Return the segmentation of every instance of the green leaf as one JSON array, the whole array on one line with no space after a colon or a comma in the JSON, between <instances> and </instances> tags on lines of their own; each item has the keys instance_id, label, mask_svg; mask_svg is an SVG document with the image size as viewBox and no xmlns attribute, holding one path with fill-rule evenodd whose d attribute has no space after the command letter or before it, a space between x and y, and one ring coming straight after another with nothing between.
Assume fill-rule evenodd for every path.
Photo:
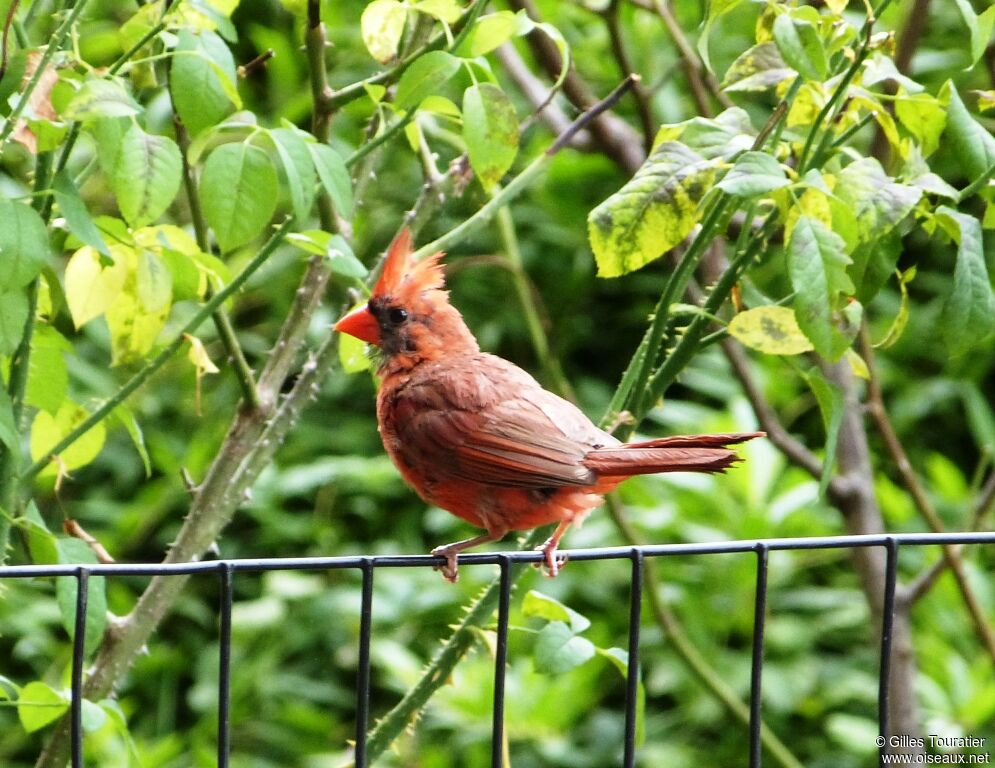
<instances>
[{"instance_id":1,"label":"green leaf","mask_svg":"<svg viewBox=\"0 0 995 768\"><path fill-rule=\"evenodd\" d=\"M116 170L122 138L132 125L132 120L128 118L103 118L91 121L86 124L86 129L92 135L97 147L97 155L100 167L107 179L113 182L116 174Z\"/></svg>"},{"instance_id":2,"label":"green leaf","mask_svg":"<svg viewBox=\"0 0 995 768\"><path fill-rule=\"evenodd\" d=\"M32 733L37 731L61 717L69 708L68 698L41 681L33 681L21 688L18 698L18 717L25 732Z\"/></svg>"},{"instance_id":3,"label":"green leaf","mask_svg":"<svg viewBox=\"0 0 995 768\"><path fill-rule=\"evenodd\" d=\"M794 355L813 350L812 344L799 327L794 312L791 308L780 306L763 306L737 313L728 324L728 332L745 346L766 354L781 355Z\"/></svg>"},{"instance_id":4,"label":"green leaf","mask_svg":"<svg viewBox=\"0 0 995 768\"><path fill-rule=\"evenodd\" d=\"M106 78L87 79L62 111L62 118L72 121L84 121L105 118L127 117L139 114L141 109L119 80Z\"/></svg>"},{"instance_id":5,"label":"green leaf","mask_svg":"<svg viewBox=\"0 0 995 768\"><path fill-rule=\"evenodd\" d=\"M727 71L722 84L723 90L730 92L741 92L764 91L774 87L787 80L794 79L797 75L795 71L785 63L776 44L772 42L765 42L752 47L739 56Z\"/></svg>"},{"instance_id":6,"label":"green leaf","mask_svg":"<svg viewBox=\"0 0 995 768\"><path fill-rule=\"evenodd\" d=\"M29 305L27 297L22 289L16 289L0 294L0 355L8 356L14 353L20 343L29 312Z\"/></svg>"},{"instance_id":7,"label":"green leaf","mask_svg":"<svg viewBox=\"0 0 995 768\"><path fill-rule=\"evenodd\" d=\"M20 456L20 434L14 419L12 402L5 387L0 386L0 443L18 457Z\"/></svg>"},{"instance_id":8,"label":"green leaf","mask_svg":"<svg viewBox=\"0 0 995 768\"><path fill-rule=\"evenodd\" d=\"M126 430L142 461L147 479L151 476L151 463L141 427L131 410L125 404L119 404L112 413Z\"/></svg>"},{"instance_id":9,"label":"green leaf","mask_svg":"<svg viewBox=\"0 0 995 768\"><path fill-rule=\"evenodd\" d=\"M308 142L306 146L311 155L314 166L321 184L331 199L333 205L338 213L345 218L351 218L353 213L353 196L351 179L345 163L340 154L328 145Z\"/></svg>"},{"instance_id":10,"label":"green leaf","mask_svg":"<svg viewBox=\"0 0 995 768\"><path fill-rule=\"evenodd\" d=\"M530 590L525 596L522 603L522 611L525 616L542 618L548 621L558 621L568 624L573 633L581 633L590 627L591 623L589 619L553 598L536 590Z\"/></svg>"},{"instance_id":11,"label":"green leaf","mask_svg":"<svg viewBox=\"0 0 995 768\"><path fill-rule=\"evenodd\" d=\"M665 141L658 146L639 170L620 190L592 210L588 218L589 236L601 277L615 277L635 270L658 258L682 241L691 232L698 220L698 203L712 184L718 169L718 161L707 160L683 144L673 141Z\"/></svg>"},{"instance_id":12,"label":"green leaf","mask_svg":"<svg viewBox=\"0 0 995 768\"><path fill-rule=\"evenodd\" d=\"M44 222L34 209L22 203L7 199L0 198L0 293L11 289L24 287L37 277L47 262L49 251L48 233Z\"/></svg>"},{"instance_id":13,"label":"green leaf","mask_svg":"<svg viewBox=\"0 0 995 768\"><path fill-rule=\"evenodd\" d=\"M214 232L222 251L228 251L248 242L262 231L271 219L276 207L278 191L278 184L276 172L266 152L248 144L227 144L219 147L210 154L204 166L200 184L201 198L205 216Z\"/></svg>"},{"instance_id":14,"label":"green leaf","mask_svg":"<svg viewBox=\"0 0 995 768\"><path fill-rule=\"evenodd\" d=\"M195 136L208 127L216 125L241 105L236 88L236 68L231 52L223 40L215 33L205 30L196 35L184 29L179 32L177 45L174 51L170 73L170 89L173 105L191 136Z\"/></svg>"},{"instance_id":15,"label":"green leaf","mask_svg":"<svg viewBox=\"0 0 995 768\"><path fill-rule=\"evenodd\" d=\"M637 746L645 742L645 710L646 696L644 683L640 675L637 686L635 737ZM620 648L596 648L597 654L609 661L620 674L623 680L627 680L629 671L629 659L628 652Z\"/></svg>"},{"instance_id":16,"label":"green leaf","mask_svg":"<svg viewBox=\"0 0 995 768\"><path fill-rule=\"evenodd\" d=\"M90 215L72 179L64 168L56 174L53 181L53 191L56 203L65 220L69 231L85 244L91 246L103 255L109 258L110 254L108 247Z\"/></svg>"},{"instance_id":17,"label":"green leaf","mask_svg":"<svg viewBox=\"0 0 995 768\"><path fill-rule=\"evenodd\" d=\"M678 141L708 160L722 159L728 161L751 148L754 141L754 134L748 113L741 108L733 107L725 110L714 118L697 117L675 124L664 124L658 131L654 139L653 148L654 152L662 143L669 141Z\"/></svg>"},{"instance_id":18,"label":"green leaf","mask_svg":"<svg viewBox=\"0 0 995 768\"><path fill-rule=\"evenodd\" d=\"M278 128L268 132L273 141L287 180L294 214L300 222L306 219L314 202L314 193L317 180L313 161L306 142L299 131L294 128Z\"/></svg>"},{"instance_id":19,"label":"green leaf","mask_svg":"<svg viewBox=\"0 0 995 768\"><path fill-rule=\"evenodd\" d=\"M10 679L0 674L0 701L15 701L20 691L19 687Z\"/></svg>"},{"instance_id":20,"label":"green leaf","mask_svg":"<svg viewBox=\"0 0 995 768\"><path fill-rule=\"evenodd\" d=\"M519 23L515 13L511 11L497 11L499 12L481 16L458 47L454 52L458 56L466 58L475 58L486 54L499 47L518 33Z\"/></svg>"},{"instance_id":21,"label":"green leaf","mask_svg":"<svg viewBox=\"0 0 995 768\"><path fill-rule=\"evenodd\" d=\"M954 0L961 17L968 29L970 37L971 60L968 69L972 68L979 61L992 38L993 28L995 24L995 6L990 6L980 15L975 12L970 0Z\"/></svg>"},{"instance_id":22,"label":"green leaf","mask_svg":"<svg viewBox=\"0 0 995 768\"><path fill-rule=\"evenodd\" d=\"M364 279L369 272L355 255L346 239L337 233L330 237L326 248L326 252L329 259L332 271L343 276L358 279Z\"/></svg>"},{"instance_id":23,"label":"green leaf","mask_svg":"<svg viewBox=\"0 0 995 768\"><path fill-rule=\"evenodd\" d=\"M26 524L24 529L26 533L29 553L32 561L37 564L55 564L59 562L59 555L56 537L48 530L43 519L34 502L29 500L24 516Z\"/></svg>"},{"instance_id":24,"label":"green leaf","mask_svg":"<svg viewBox=\"0 0 995 768\"><path fill-rule=\"evenodd\" d=\"M90 415L83 407L69 401L65 401L54 416L45 411L38 411L32 423L30 441L30 452L32 461L50 457L52 448ZM88 464L97 456L104 444L106 432L104 423L100 422L59 454L59 462L50 462L40 476L55 476L60 470L69 471Z\"/></svg>"},{"instance_id":25,"label":"green leaf","mask_svg":"<svg viewBox=\"0 0 995 768\"><path fill-rule=\"evenodd\" d=\"M595 646L587 639L576 635L568 625L560 621L551 621L538 634L534 649L534 670L541 674L562 674L586 662L595 655Z\"/></svg>"},{"instance_id":26,"label":"green leaf","mask_svg":"<svg viewBox=\"0 0 995 768\"><path fill-rule=\"evenodd\" d=\"M947 207L940 207L937 212L937 218L952 231L958 246L952 291L945 300L942 315L942 330L950 355L955 356L967 353L995 332L995 299L985 261L981 225L977 219Z\"/></svg>"},{"instance_id":27,"label":"green leaf","mask_svg":"<svg viewBox=\"0 0 995 768\"><path fill-rule=\"evenodd\" d=\"M972 182L984 174L995 165L995 138L970 115L953 84L948 84L943 87L949 91L949 103L946 129L943 136L949 141L951 153Z\"/></svg>"},{"instance_id":28,"label":"green leaf","mask_svg":"<svg viewBox=\"0 0 995 768\"><path fill-rule=\"evenodd\" d=\"M775 43L785 63L807 80L820 81L824 80L828 73L828 61L821 37L814 24L808 21L794 17L791 13L787 12L778 16L773 25L773 34Z\"/></svg>"},{"instance_id":29,"label":"green leaf","mask_svg":"<svg viewBox=\"0 0 995 768\"><path fill-rule=\"evenodd\" d=\"M114 262L104 267L100 254L93 247L85 246L72 255L66 267L64 281L67 302L75 327L80 328L86 323L106 312L114 303L121 291L128 274L128 260L131 249L124 245L112 244L110 249Z\"/></svg>"},{"instance_id":30,"label":"green leaf","mask_svg":"<svg viewBox=\"0 0 995 768\"><path fill-rule=\"evenodd\" d=\"M367 345L361 340L346 334L338 334L339 346L338 350L339 360L345 373L350 374L361 372L370 369L371 361L367 349Z\"/></svg>"},{"instance_id":31,"label":"green leaf","mask_svg":"<svg viewBox=\"0 0 995 768\"><path fill-rule=\"evenodd\" d=\"M703 28L697 44L698 51L707 69L712 70L709 52L709 41L711 32L718 19L741 4L742 0L710 0Z\"/></svg>"},{"instance_id":32,"label":"green leaf","mask_svg":"<svg viewBox=\"0 0 995 768\"><path fill-rule=\"evenodd\" d=\"M944 98L937 98L925 93L898 96L894 103L895 113L900 123L919 143L923 157L928 157L938 148L940 139L946 127L947 121L947 102L949 98L949 91Z\"/></svg>"},{"instance_id":33,"label":"green leaf","mask_svg":"<svg viewBox=\"0 0 995 768\"><path fill-rule=\"evenodd\" d=\"M439 91L459 70L461 65L459 59L444 51L431 51L419 57L402 74L396 90L395 104L398 109L408 110L417 108L426 97Z\"/></svg>"},{"instance_id":34,"label":"green leaf","mask_svg":"<svg viewBox=\"0 0 995 768\"><path fill-rule=\"evenodd\" d=\"M114 188L122 215L132 227L141 226L155 220L165 212L177 194L182 178L182 160L179 149L173 140L168 137L148 134L136 123L123 135L119 156L115 165Z\"/></svg>"},{"instance_id":35,"label":"green leaf","mask_svg":"<svg viewBox=\"0 0 995 768\"><path fill-rule=\"evenodd\" d=\"M383 64L395 58L404 29L408 11L405 6L396 0L375 0L364 9L361 18L361 33L364 44L374 59Z\"/></svg>"},{"instance_id":36,"label":"green leaf","mask_svg":"<svg viewBox=\"0 0 995 768\"><path fill-rule=\"evenodd\" d=\"M73 350L72 345L52 326L46 323L37 322L32 335L32 350L30 358L25 401L28 405L44 410L54 415L61 406L66 397L68 389L68 369L64 354Z\"/></svg>"},{"instance_id":37,"label":"green leaf","mask_svg":"<svg viewBox=\"0 0 995 768\"><path fill-rule=\"evenodd\" d=\"M976 445L981 452L990 455L995 451L995 415L992 410L989 397L983 393L976 382L961 382L960 392L968 424Z\"/></svg>"},{"instance_id":38,"label":"green leaf","mask_svg":"<svg viewBox=\"0 0 995 768\"><path fill-rule=\"evenodd\" d=\"M105 578L100 576L91 576L88 581L85 636L84 641L85 655L90 656L99 644L107 625L107 607ZM56 581L56 596L60 611L63 626L72 639L74 634L78 580L74 577L58 577ZM77 538L56 537L60 564L94 564L98 560L89 545Z\"/></svg>"},{"instance_id":39,"label":"green leaf","mask_svg":"<svg viewBox=\"0 0 995 768\"><path fill-rule=\"evenodd\" d=\"M815 367L803 373L804 379L815 396L822 416L826 437L823 461L823 468L819 488L819 497L823 496L834 473L835 458L844 408L843 392L836 386L828 381Z\"/></svg>"},{"instance_id":40,"label":"green leaf","mask_svg":"<svg viewBox=\"0 0 995 768\"><path fill-rule=\"evenodd\" d=\"M922 189L894 182L886 173L875 158L862 158L846 166L838 175L838 179L834 192L835 196L851 208L856 218L859 242L872 242L889 232L911 212L922 196Z\"/></svg>"},{"instance_id":41,"label":"green leaf","mask_svg":"<svg viewBox=\"0 0 995 768\"><path fill-rule=\"evenodd\" d=\"M842 238L814 217L803 215L798 220L792 232L787 249L788 265L791 282L796 294L794 303L798 324L820 355L831 360L837 360L845 349L845 344L841 349L834 311L837 295L854 293L854 286L846 272L846 266L851 263L845 252L845 244Z\"/></svg>"},{"instance_id":42,"label":"green leaf","mask_svg":"<svg viewBox=\"0 0 995 768\"><path fill-rule=\"evenodd\" d=\"M489 191L498 183L511 166L518 151L519 129L516 112L506 94L498 86L488 83L472 86L465 91L463 99L463 137L466 143L471 166L484 188Z\"/></svg>"},{"instance_id":43,"label":"green leaf","mask_svg":"<svg viewBox=\"0 0 995 768\"><path fill-rule=\"evenodd\" d=\"M783 169L776 159L766 153L755 151L748 151L740 155L733 166L718 183L716 186L729 194L750 198L759 196L790 184Z\"/></svg>"}]
</instances>

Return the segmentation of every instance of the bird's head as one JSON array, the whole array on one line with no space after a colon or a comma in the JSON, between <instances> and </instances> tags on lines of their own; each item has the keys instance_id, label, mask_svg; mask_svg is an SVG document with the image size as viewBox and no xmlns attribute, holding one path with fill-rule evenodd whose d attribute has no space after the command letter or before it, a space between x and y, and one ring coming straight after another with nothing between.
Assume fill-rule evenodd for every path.
<instances>
[{"instance_id":1,"label":"bird's head","mask_svg":"<svg viewBox=\"0 0 995 768\"><path fill-rule=\"evenodd\" d=\"M383 355L383 366L394 360L406 368L422 360L437 359L447 355L479 351L477 344L458 311L450 305L444 286L444 276L441 264L442 252L437 253L417 262L412 261L411 234L406 228L389 247L382 273L374 287L367 303L349 312L334 325L334 330L348 334L378 347Z\"/></svg>"}]
</instances>

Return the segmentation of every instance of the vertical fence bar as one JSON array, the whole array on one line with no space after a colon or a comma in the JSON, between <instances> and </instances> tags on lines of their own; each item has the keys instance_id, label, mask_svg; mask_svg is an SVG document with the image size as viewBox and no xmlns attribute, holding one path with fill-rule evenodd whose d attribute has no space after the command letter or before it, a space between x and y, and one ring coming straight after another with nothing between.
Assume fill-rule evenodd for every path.
<instances>
[{"instance_id":1,"label":"vertical fence bar","mask_svg":"<svg viewBox=\"0 0 995 768\"><path fill-rule=\"evenodd\" d=\"M879 736L881 765L884 765L884 756L889 753L888 742L890 728L889 719L890 691L890 671L893 635L894 609L897 575L898 543L896 539L889 537L886 544L885 588L882 610L881 648L879 688Z\"/></svg>"},{"instance_id":2,"label":"vertical fence bar","mask_svg":"<svg viewBox=\"0 0 995 768\"><path fill-rule=\"evenodd\" d=\"M635 749L638 708L638 689L640 677L639 650L644 563L642 550L633 547L630 555L632 562L630 593L628 664L626 686L624 745L623 764L624 768L633 768L635 764Z\"/></svg>"},{"instance_id":3,"label":"vertical fence bar","mask_svg":"<svg viewBox=\"0 0 995 768\"><path fill-rule=\"evenodd\" d=\"M499 559L500 571L499 595L495 657L493 712L491 763L492 768L502 768L504 764L503 759L505 708L505 690L511 585L510 558L503 554Z\"/></svg>"},{"instance_id":4,"label":"vertical fence bar","mask_svg":"<svg viewBox=\"0 0 995 768\"><path fill-rule=\"evenodd\" d=\"M364 558L362 565L362 593L361 600L357 690L355 757L354 764L356 768L365 768L367 761L366 751L369 714L370 684L370 645L371 633L374 565L372 558Z\"/></svg>"},{"instance_id":5,"label":"vertical fence bar","mask_svg":"<svg viewBox=\"0 0 995 768\"><path fill-rule=\"evenodd\" d=\"M764 654L764 637L767 597L769 547L765 544L759 542L755 548L757 555L757 570L753 635L750 704L750 768L760 768L762 759L762 751L761 730L762 726L761 709L762 673Z\"/></svg>"},{"instance_id":6,"label":"vertical fence bar","mask_svg":"<svg viewBox=\"0 0 995 768\"><path fill-rule=\"evenodd\" d=\"M82 704L83 700L83 671L85 660L85 641L88 598L89 570L81 566L77 571L76 579L77 583L71 677L71 713L70 728L71 744L70 751L72 768L84 768L83 752Z\"/></svg>"},{"instance_id":7,"label":"vertical fence bar","mask_svg":"<svg viewBox=\"0 0 995 768\"><path fill-rule=\"evenodd\" d=\"M219 608L219 669L218 702L217 753L217 768L228 768L230 761L230 681L231 659L231 617L233 597L233 568L231 562L224 562L219 565L220 585Z\"/></svg>"}]
</instances>

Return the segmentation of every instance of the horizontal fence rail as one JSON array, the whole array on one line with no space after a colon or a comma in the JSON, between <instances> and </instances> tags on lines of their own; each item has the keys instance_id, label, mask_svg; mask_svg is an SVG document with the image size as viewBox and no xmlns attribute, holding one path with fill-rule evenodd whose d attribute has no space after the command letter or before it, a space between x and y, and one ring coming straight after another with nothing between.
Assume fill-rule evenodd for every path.
<instances>
[{"instance_id":1,"label":"horizontal fence rail","mask_svg":"<svg viewBox=\"0 0 995 768\"><path fill-rule=\"evenodd\" d=\"M362 578L357 680L355 767L367 767L367 739L369 720L370 668L374 572L380 568L433 568L444 559L427 555L360 556L238 559L162 564L73 564L0 566L0 580L59 577L74 577L77 583L71 678L70 728L72 768L84 768L82 714L86 616L89 577L217 575L219 579L219 679L217 736L219 768L228 768L230 761L230 702L233 583L236 574L294 570L358 570ZM570 561L630 560L631 568L628 655L622 752L623 768L635 766L640 634L644 560L650 558L745 553L755 552L757 560L749 714L749 768L760 768L762 759L761 730L761 698L769 552L880 547L886 552L880 651L878 709L881 760L888 752L889 679L899 547L905 546L932 546L962 544L994 545L995 532L949 532L766 539L593 548L560 552ZM494 768L503 767L506 664L507 660L512 564L520 563L542 564L545 555L532 551L460 554L460 566L495 565L500 566L496 632L491 763Z\"/></svg>"}]
</instances>

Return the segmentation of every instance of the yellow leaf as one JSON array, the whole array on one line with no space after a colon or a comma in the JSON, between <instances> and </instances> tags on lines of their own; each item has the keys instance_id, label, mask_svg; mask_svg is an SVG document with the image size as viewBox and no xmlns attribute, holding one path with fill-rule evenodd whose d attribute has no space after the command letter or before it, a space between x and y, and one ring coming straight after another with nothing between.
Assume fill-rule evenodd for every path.
<instances>
[{"instance_id":1,"label":"yellow leaf","mask_svg":"<svg viewBox=\"0 0 995 768\"><path fill-rule=\"evenodd\" d=\"M109 246L114 263L108 266L101 266L100 255L93 247L85 246L74 253L67 264L65 274L65 291L67 303L76 328L80 328L89 321L105 313L115 302L121 292L128 274L128 258L134 256L134 252L129 247L119 244L113 244Z\"/></svg>"},{"instance_id":2,"label":"yellow leaf","mask_svg":"<svg viewBox=\"0 0 995 768\"><path fill-rule=\"evenodd\" d=\"M67 400L60 407L54 416L46 411L38 411L31 426L30 449L32 460L36 461L51 454L52 448L90 415L84 408ZM106 433L103 422L99 422L58 455L58 460L52 462L42 471L41 476L53 476L86 465L96 457L104 444Z\"/></svg>"},{"instance_id":3,"label":"yellow leaf","mask_svg":"<svg viewBox=\"0 0 995 768\"><path fill-rule=\"evenodd\" d=\"M844 356L854 375L865 380L870 380L870 373L866 362L854 349L850 348L846 350Z\"/></svg>"},{"instance_id":4,"label":"yellow leaf","mask_svg":"<svg viewBox=\"0 0 995 768\"><path fill-rule=\"evenodd\" d=\"M798 325L792 308L779 306L764 306L738 313L728 325L729 334L748 347L767 354L782 355L793 355L813 350L813 346Z\"/></svg>"},{"instance_id":5,"label":"yellow leaf","mask_svg":"<svg viewBox=\"0 0 995 768\"><path fill-rule=\"evenodd\" d=\"M188 359L195 367L199 376L203 374L214 374L220 371L210 358L201 340L198 338L189 334L184 334L184 338L190 343L190 348L188 352Z\"/></svg>"},{"instance_id":6,"label":"yellow leaf","mask_svg":"<svg viewBox=\"0 0 995 768\"><path fill-rule=\"evenodd\" d=\"M396 57L398 47L403 33L407 15L407 8L396 0L375 0L365 8L361 17L361 28L363 41L371 55L380 63L387 63Z\"/></svg>"},{"instance_id":7,"label":"yellow leaf","mask_svg":"<svg viewBox=\"0 0 995 768\"><path fill-rule=\"evenodd\" d=\"M147 260L152 254L146 250L140 255L128 248L127 258L119 260L126 268L125 280L112 306L108 307L105 313L111 337L112 366L133 362L142 358L152 349L164 325L171 308L171 280L164 293L161 283L165 280L160 269L160 288L151 288L148 267L139 269L139 260Z\"/></svg>"}]
</instances>

